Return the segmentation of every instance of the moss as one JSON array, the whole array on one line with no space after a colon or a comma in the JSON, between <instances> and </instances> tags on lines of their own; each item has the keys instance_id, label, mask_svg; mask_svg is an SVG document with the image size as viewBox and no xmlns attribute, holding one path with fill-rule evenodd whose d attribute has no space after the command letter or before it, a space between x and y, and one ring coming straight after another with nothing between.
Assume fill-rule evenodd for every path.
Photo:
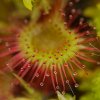
<instances>
[{"instance_id":1,"label":"moss","mask_svg":"<svg viewBox=\"0 0 100 100\"><path fill-rule=\"evenodd\" d=\"M96 5L86 8L85 13L84 11L85 16L87 16L91 18L92 18L91 21L94 25L96 28L97 32L97 36L100 37L100 3L97 3Z\"/></svg>"},{"instance_id":2,"label":"moss","mask_svg":"<svg viewBox=\"0 0 100 100\"><path fill-rule=\"evenodd\" d=\"M84 91L86 94L81 97L80 100L100 100L100 70L98 70L96 71L89 76L82 84L80 87L80 90Z\"/></svg>"}]
</instances>

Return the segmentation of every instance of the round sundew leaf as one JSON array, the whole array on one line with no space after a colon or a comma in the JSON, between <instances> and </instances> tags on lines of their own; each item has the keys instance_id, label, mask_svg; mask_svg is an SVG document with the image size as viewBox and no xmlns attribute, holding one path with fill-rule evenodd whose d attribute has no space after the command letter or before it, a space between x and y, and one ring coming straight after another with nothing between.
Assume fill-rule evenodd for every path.
<instances>
[{"instance_id":1,"label":"round sundew leaf","mask_svg":"<svg viewBox=\"0 0 100 100\"><path fill-rule=\"evenodd\" d=\"M23 31L21 34L19 40L20 47L24 52L28 52L29 53L24 55L27 57L27 58L33 55L37 55L33 58L32 57L32 61L36 61L34 60L36 59L40 60L41 64L40 65L44 62L46 61L47 63L47 65L51 66L51 63L52 65L54 61L56 65L57 63L59 67L61 65L65 62L64 61L68 60L76 54L73 53L80 49L80 47L76 45L78 44L77 43L81 40L79 39L80 40L75 39L76 36L72 30L72 34L67 34L68 32L65 28L64 24L60 20L60 19L55 18L59 21L55 22L52 21L51 23L44 23L45 25L45 27L40 24L34 25L30 25L30 32L27 31L29 31L28 27L25 31L26 31L26 33L25 35ZM57 53L58 47L60 53ZM38 53L37 53L35 49L39 50L38 51ZM69 48L67 51L64 49ZM27 48L27 44L28 46L30 48ZM58 60L55 58L59 58ZM50 58L51 56L51 60ZM69 43L66 43L67 42Z\"/></svg>"},{"instance_id":2,"label":"round sundew leaf","mask_svg":"<svg viewBox=\"0 0 100 100\"><path fill-rule=\"evenodd\" d=\"M84 51L93 51L96 49L92 47L94 46L89 47L91 46L84 43L86 43L91 41L91 40L95 41L95 37L86 37L87 33L90 33L86 26L86 31L82 29L82 34L80 29L85 27L82 23L82 20L79 19L79 21L82 25L81 28L79 26L75 26L75 29L79 29L80 31L78 32L73 29L71 29L66 25L72 23L75 17L71 15L68 23L62 18L66 16L66 15L62 10L59 3L59 5L56 4L54 8L54 12L47 15L43 14L39 21L37 23L33 23L32 19L30 23L27 26L23 28L25 29L20 30L16 36L15 35L8 38L9 37L1 37L8 42L9 42L10 46L6 45L6 47L4 44L5 51L2 51L0 57L4 57L10 54L13 56L10 60L6 65L12 69L17 73L19 77L23 78L32 87L39 90L43 91L47 93L56 93L57 89L59 91L67 91L69 88L73 94L74 94L70 85L74 84L75 87L78 87L78 85L74 78L76 76L78 68L84 70L85 72L85 67L81 60L84 60L89 62L96 63L96 61L91 58L87 57L87 52ZM27 90L30 92L29 88ZM30 4L32 7L31 3L30 1ZM65 85L67 84L68 86Z\"/></svg>"}]
</instances>

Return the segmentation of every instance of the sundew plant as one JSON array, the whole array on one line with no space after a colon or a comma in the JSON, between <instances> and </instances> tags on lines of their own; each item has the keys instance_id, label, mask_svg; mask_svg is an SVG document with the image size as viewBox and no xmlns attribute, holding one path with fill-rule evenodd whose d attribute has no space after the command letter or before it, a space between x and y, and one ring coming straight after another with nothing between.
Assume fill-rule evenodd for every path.
<instances>
[{"instance_id":1,"label":"sundew plant","mask_svg":"<svg viewBox=\"0 0 100 100\"><path fill-rule=\"evenodd\" d=\"M100 64L100 13L99 15L100 9L100 2L97 0L87 0L89 1L83 0L4 0L0 2L0 89L0 100L93 100L100 100L99 86L100 80L99 76ZM93 85L94 89L91 89Z\"/></svg>"}]
</instances>

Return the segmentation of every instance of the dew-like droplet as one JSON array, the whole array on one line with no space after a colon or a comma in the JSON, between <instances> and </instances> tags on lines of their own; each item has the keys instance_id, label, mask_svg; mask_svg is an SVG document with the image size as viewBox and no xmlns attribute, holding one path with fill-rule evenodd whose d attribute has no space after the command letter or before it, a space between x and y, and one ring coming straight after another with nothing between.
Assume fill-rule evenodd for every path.
<instances>
[{"instance_id":1,"label":"dew-like droplet","mask_svg":"<svg viewBox=\"0 0 100 100\"><path fill-rule=\"evenodd\" d=\"M23 58L22 61L23 62L26 60Z\"/></svg>"},{"instance_id":2,"label":"dew-like droplet","mask_svg":"<svg viewBox=\"0 0 100 100\"><path fill-rule=\"evenodd\" d=\"M76 4L77 3L81 0L75 0Z\"/></svg>"},{"instance_id":3,"label":"dew-like droplet","mask_svg":"<svg viewBox=\"0 0 100 100\"><path fill-rule=\"evenodd\" d=\"M74 71L73 76L77 76L77 74L79 73L75 72Z\"/></svg>"},{"instance_id":4,"label":"dew-like droplet","mask_svg":"<svg viewBox=\"0 0 100 100\"><path fill-rule=\"evenodd\" d=\"M69 18L72 19L74 17L71 15L69 15Z\"/></svg>"},{"instance_id":5,"label":"dew-like droplet","mask_svg":"<svg viewBox=\"0 0 100 100\"><path fill-rule=\"evenodd\" d=\"M26 20L25 18L24 23L27 24L28 22L27 18Z\"/></svg>"},{"instance_id":6,"label":"dew-like droplet","mask_svg":"<svg viewBox=\"0 0 100 100\"><path fill-rule=\"evenodd\" d=\"M11 48L8 48L8 51L11 51Z\"/></svg>"},{"instance_id":7,"label":"dew-like droplet","mask_svg":"<svg viewBox=\"0 0 100 100\"><path fill-rule=\"evenodd\" d=\"M7 43L6 41L5 46L8 47L9 45L8 41Z\"/></svg>"},{"instance_id":8,"label":"dew-like droplet","mask_svg":"<svg viewBox=\"0 0 100 100\"><path fill-rule=\"evenodd\" d=\"M72 9L71 13L72 12L73 15L76 11L76 9Z\"/></svg>"},{"instance_id":9,"label":"dew-like droplet","mask_svg":"<svg viewBox=\"0 0 100 100\"><path fill-rule=\"evenodd\" d=\"M55 76L57 73L57 71L54 71Z\"/></svg>"},{"instance_id":10,"label":"dew-like droplet","mask_svg":"<svg viewBox=\"0 0 100 100\"><path fill-rule=\"evenodd\" d=\"M97 65L100 65L100 62L97 62Z\"/></svg>"},{"instance_id":11,"label":"dew-like droplet","mask_svg":"<svg viewBox=\"0 0 100 100\"><path fill-rule=\"evenodd\" d=\"M69 80L66 80L66 83L69 83Z\"/></svg>"},{"instance_id":12,"label":"dew-like droplet","mask_svg":"<svg viewBox=\"0 0 100 100\"><path fill-rule=\"evenodd\" d=\"M79 87L79 84L76 83L75 86L76 88Z\"/></svg>"},{"instance_id":13,"label":"dew-like droplet","mask_svg":"<svg viewBox=\"0 0 100 100\"><path fill-rule=\"evenodd\" d=\"M9 67L9 64L7 62L6 66Z\"/></svg>"},{"instance_id":14,"label":"dew-like droplet","mask_svg":"<svg viewBox=\"0 0 100 100\"><path fill-rule=\"evenodd\" d=\"M36 73L35 76L38 77L39 77L39 73Z\"/></svg>"},{"instance_id":15,"label":"dew-like droplet","mask_svg":"<svg viewBox=\"0 0 100 100\"><path fill-rule=\"evenodd\" d=\"M56 86L57 91L60 87L58 86Z\"/></svg>"},{"instance_id":16,"label":"dew-like droplet","mask_svg":"<svg viewBox=\"0 0 100 100\"><path fill-rule=\"evenodd\" d=\"M83 70L86 66L84 65L82 65Z\"/></svg>"},{"instance_id":17,"label":"dew-like droplet","mask_svg":"<svg viewBox=\"0 0 100 100\"><path fill-rule=\"evenodd\" d=\"M69 6L73 6L73 2L69 2Z\"/></svg>"},{"instance_id":18,"label":"dew-like droplet","mask_svg":"<svg viewBox=\"0 0 100 100\"><path fill-rule=\"evenodd\" d=\"M42 82L41 81L40 86L44 86L44 83Z\"/></svg>"},{"instance_id":19,"label":"dew-like droplet","mask_svg":"<svg viewBox=\"0 0 100 100\"><path fill-rule=\"evenodd\" d=\"M65 13L63 12L60 14L63 16L65 16Z\"/></svg>"},{"instance_id":20,"label":"dew-like droplet","mask_svg":"<svg viewBox=\"0 0 100 100\"><path fill-rule=\"evenodd\" d=\"M47 74L44 76L48 77L51 75Z\"/></svg>"},{"instance_id":21,"label":"dew-like droplet","mask_svg":"<svg viewBox=\"0 0 100 100\"><path fill-rule=\"evenodd\" d=\"M62 94L65 95L65 91L62 91Z\"/></svg>"},{"instance_id":22,"label":"dew-like droplet","mask_svg":"<svg viewBox=\"0 0 100 100\"><path fill-rule=\"evenodd\" d=\"M23 69L19 70L22 72L25 70Z\"/></svg>"},{"instance_id":23,"label":"dew-like droplet","mask_svg":"<svg viewBox=\"0 0 100 100\"><path fill-rule=\"evenodd\" d=\"M29 68L32 66L28 65L28 69Z\"/></svg>"}]
</instances>

